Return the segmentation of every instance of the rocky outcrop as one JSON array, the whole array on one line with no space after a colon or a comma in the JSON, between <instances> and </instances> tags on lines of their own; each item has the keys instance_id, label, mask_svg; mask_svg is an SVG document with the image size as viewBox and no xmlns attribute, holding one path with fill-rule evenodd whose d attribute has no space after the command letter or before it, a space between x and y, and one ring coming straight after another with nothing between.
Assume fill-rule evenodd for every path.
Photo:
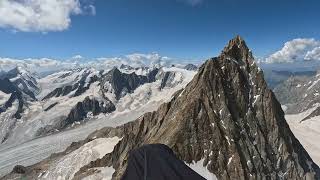
<instances>
[{"instance_id":1,"label":"rocky outcrop","mask_svg":"<svg viewBox=\"0 0 320 180\"><path fill-rule=\"evenodd\" d=\"M36 100L35 94L36 95L40 90L36 77L36 75L31 73L24 69L20 67L15 67L15 68L9 71L5 74L5 77L12 80L13 83L24 93L29 96L32 100Z\"/></svg>"},{"instance_id":2,"label":"rocky outcrop","mask_svg":"<svg viewBox=\"0 0 320 180\"><path fill-rule=\"evenodd\" d=\"M186 64L188 65L184 66L184 69L191 71L195 71L199 69L198 68L196 65L192 64Z\"/></svg>"},{"instance_id":3,"label":"rocky outcrop","mask_svg":"<svg viewBox=\"0 0 320 180\"><path fill-rule=\"evenodd\" d=\"M17 87L7 78L2 78L4 79L0 79L0 90L5 93L8 94L19 91Z\"/></svg>"},{"instance_id":4,"label":"rocky outcrop","mask_svg":"<svg viewBox=\"0 0 320 180\"><path fill-rule=\"evenodd\" d=\"M7 140L11 133L12 129L16 126L17 120L17 119L21 119L21 114L23 111L24 106L25 102L24 103L23 93L7 78L3 78L5 79L0 79L0 91L1 91L7 94L11 94L9 98L4 104L0 105L0 114L5 112L14 105L15 102L17 102L16 108L15 112L11 115L10 114L11 121L9 124L8 128L3 131L2 138L0 139L1 143L3 143Z\"/></svg>"},{"instance_id":5,"label":"rocky outcrop","mask_svg":"<svg viewBox=\"0 0 320 180\"><path fill-rule=\"evenodd\" d=\"M72 92L75 91L72 97L75 97L81 95L89 89L91 84L98 81L99 79L100 78L96 75L92 75L94 76L90 77L88 82L86 82L87 79L91 72L89 71L83 75L79 81L72 85L68 85L61 87L57 88L44 97L42 100L51 99L49 98L63 96L67 95Z\"/></svg>"},{"instance_id":6,"label":"rocky outcrop","mask_svg":"<svg viewBox=\"0 0 320 180\"><path fill-rule=\"evenodd\" d=\"M7 94L11 94L10 98L5 103L4 105L0 106L0 113L4 112L13 105L14 101L18 100L18 108L16 112L13 116L13 118L21 119L21 114L23 110L23 106L24 102L22 92L7 78L3 78L5 79L0 79L0 91L1 91Z\"/></svg>"},{"instance_id":7,"label":"rocky outcrop","mask_svg":"<svg viewBox=\"0 0 320 180\"><path fill-rule=\"evenodd\" d=\"M156 80L156 76L159 70L155 69L149 72L146 76L140 75L135 74L134 72L130 74L123 73L116 68L114 68L105 75L102 79L102 84L106 84L107 83L111 84L113 90L117 100L118 99L119 99L128 93L132 93L136 88L143 84L153 82ZM104 88L103 91L107 92L111 90L109 89Z\"/></svg>"},{"instance_id":8,"label":"rocky outcrop","mask_svg":"<svg viewBox=\"0 0 320 180\"><path fill-rule=\"evenodd\" d=\"M13 168L13 172L19 174L25 174L26 172L26 168L24 166L18 165Z\"/></svg>"},{"instance_id":9,"label":"rocky outcrop","mask_svg":"<svg viewBox=\"0 0 320 180\"><path fill-rule=\"evenodd\" d=\"M131 150L144 144L162 143L170 147L180 159L188 163L195 161L204 160L204 167L221 179L316 179L320 177L319 167L315 164L302 146L292 133L285 119L280 105L272 91L268 88L264 80L262 71L257 66L251 53L245 43L239 36L232 40L219 57L211 59L201 66L198 73L183 91L175 95L171 102L162 105L156 112L148 113L136 121L122 126L117 129L123 133L122 141L118 143L113 152L101 159L91 163L78 172L76 177L81 177L94 167L113 166L116 170L113 176L114 179L120 179L127 165L128 154Z\"/></svg>"},{"instance_id":10,"label":"rocky outcrop","mask_svg":"<svg viewBox=\"0 0 320 180\"><path fill-rule=\"evenodd\" d=\"M90 97L86 97L83 102L78 102L74 108L71 111L68 116L66 120L62 121L62 122L60 126L63 128L67 127L69 125L73 124L74 122L78 122L82 120L87 117L87 113L91 111L93 116L97 115L101 113L109 113L114 111L115 109L115 107L113 103L109 100L108 100L101 102L95 99L91 99Z\"/></svg>"},{"instance_id":11,"label":"rocky outcrop","mask_svg":"<svg viewBox=\"0 0 320 180\"><path fill-rule=\"evenodd\" d=\"M72 124L83 121L84 119L88 117L88 113L92 113L93 117L101 113L110 113L114 111L115 111L116 107L115 106L111 101L107 99L102 101L100 101L94 98L86 97L82 102L78 102L71 110L70 112L65 119L63 119L56 124L54 125L48 125L39 129L36 134L36 136L41 136L46 135L57 132L71 126ZM50 109L59 103L54 103L47 108L45 109Z\"/></svg>"},{"instance_id":12,"label":"rocky outcrop","mask_svg":"<svg viewBox=\"0 0 320 180\"><path fill-rule=\"evenodd\" d=\"M48 111L58 104L60 103L56 102L50 105L46 108L45 107L44 111Z\"/></svg>"},{"instance_id":13,"label":"rocky outcrop","mask_svg":"<svg viewBox=\"0 0 320 180\"><path fill-rule=\"evenodd\" d=\"M170 88L175 86L183 81L181 74L178 73L180 72L167 71L165 72L160 72L157 76L158 79L161 79L161 83L159 88L162 89L166 87Z\"/></svg>"},{"instance_id":14,"label":"rocky outcrop","mask_svg":"<svg viewBox=\"0 0 320 180\"><path fill-rule=\"evenodd\" d=\"M79 84L75 84L77 85L71 86L72 85L57 88L44 97L42 100L51 99L49 98L55 97L64 96L68 94L78 88Z\"/></svg>"}]
</instances>

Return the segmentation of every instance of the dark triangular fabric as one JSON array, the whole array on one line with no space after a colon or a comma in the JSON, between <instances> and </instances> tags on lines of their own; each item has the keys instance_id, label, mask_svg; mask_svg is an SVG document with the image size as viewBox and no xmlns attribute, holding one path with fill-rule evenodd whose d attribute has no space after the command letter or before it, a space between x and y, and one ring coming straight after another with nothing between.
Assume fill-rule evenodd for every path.
<instances>
[{"instance_id":1,"label":"dark triangular fabric","mask_svg":"<svg viewBox=\"0 0 320 180\"><path fill-rule=\"evenodd\" d=\"M128 165L124 174L121 180L206 180L194 171L183 162L176 157L171 149L165 145L161 144L153 144L149 145L145 145L130 152L128 161Z\"/></svg>"}]
</instances>

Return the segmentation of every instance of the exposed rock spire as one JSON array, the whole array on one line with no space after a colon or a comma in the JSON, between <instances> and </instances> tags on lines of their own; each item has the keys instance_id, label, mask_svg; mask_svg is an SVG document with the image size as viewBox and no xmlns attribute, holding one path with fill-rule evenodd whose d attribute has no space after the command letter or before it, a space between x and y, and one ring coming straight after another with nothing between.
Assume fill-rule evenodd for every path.
<instances>
[{"instance_id":1,"label":"exposed rock spire","mask_svg":"<svg viewBox=\"0 0 320 180\"><path fill-rule=\"evenodd\" d=\"M236 37L230 40L228 44L223 50L221 56L228 58L228 57L242 64L243 63L247 64L253 60L253 57L251 52L247 46L245 41L238 35Z\"/></svg>"}]
</instances>

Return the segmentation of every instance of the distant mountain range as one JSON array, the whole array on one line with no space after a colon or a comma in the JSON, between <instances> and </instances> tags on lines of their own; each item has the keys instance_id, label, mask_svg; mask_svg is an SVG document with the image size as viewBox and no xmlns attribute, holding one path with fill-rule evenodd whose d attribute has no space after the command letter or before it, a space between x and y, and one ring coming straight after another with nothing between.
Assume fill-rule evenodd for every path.
<instances>
[{"instance_id":1,"label":"distant mountain range","mask_svg":"<svg viewBox=\"0 0 320 180\"><path fill-rule=\"evenodd\" d=\"M44 136L71 127L89 119L90 113L93 116L115 112L120 103L130 103L128 102L118 102L127 95L134 93L137 88L145 84L152 84L158 87L159 92L168 87L172 88L184 83L186 74L194 74L193 70L186 70L182 68L164 68L166 67L152 68L144 67L132 69L126 68L122 65L119 69L116 67L109 71L99 71L92 68L83 68L59 71L42 78L21 67L15 68L1 75L0 80L0 96L1 100L0 109L0 115L3 121L0 122L0 128L1 132L0 139L2 143L20 143L40 136ZM151 91L148 93L157 93Z\"/></svg>"}]
</instances>

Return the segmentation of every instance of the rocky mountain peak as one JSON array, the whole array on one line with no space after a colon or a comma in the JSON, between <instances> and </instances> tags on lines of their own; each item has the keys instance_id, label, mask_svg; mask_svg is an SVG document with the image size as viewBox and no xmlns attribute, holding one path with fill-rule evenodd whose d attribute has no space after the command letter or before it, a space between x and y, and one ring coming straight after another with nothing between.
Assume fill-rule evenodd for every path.
<instances>
[{"instance_id":1,"label":"rocky mountain peak","mask_svg":"<svg viewBox=\"0 0 320 180\"><path fill-rule=\"evenodd\" d=\"M252 60L253 58L252 54L246 43L243 39L243 38L238 35L236 37L230 40L228 44L223 50L220 56L224 56L232 59L240 63L243 63L248 64L250 59Z\"/></svg>"},{"instance_id":2,"label":"rocky mountain peak","mask_svg":"<svg viewBox=\"0 0 320 180\"><path fill-rule=\"evenodd\" d=\"M9 71L8 70L8 74L12 74L16 75L20 73L19 67L17 65L16 67L12 69Z\"/></svg>"},{"instance_id":3,"label":"rocky mountain peak","mask_svg":"<svg viewBox=\"0 0 320 180\"><path fill-rule=\"evenodd\" d=\"M108 74L115 76L117 76L121 74L121 71L116 67L115 67L111 70L110 70Z\"/></svg>"}]
</instances>

